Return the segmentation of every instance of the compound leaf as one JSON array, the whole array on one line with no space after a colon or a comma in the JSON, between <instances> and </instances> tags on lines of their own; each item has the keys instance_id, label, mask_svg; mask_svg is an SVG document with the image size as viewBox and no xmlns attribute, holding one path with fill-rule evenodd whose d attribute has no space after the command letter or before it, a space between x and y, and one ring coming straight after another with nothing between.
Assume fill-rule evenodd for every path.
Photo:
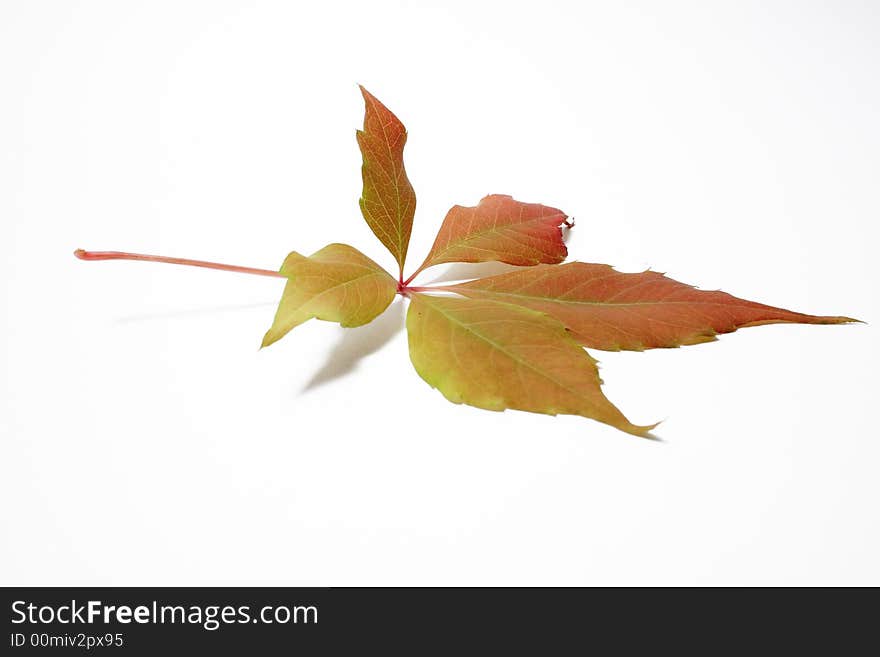
<instances>
[{"instance_id":1,"label":"compound leaf","mask_svg":"<svg viewBox=\"0 0 880 657\"><path fill-rule=\"evenodd\" d=\"M564 324L582 345L603 350L638 350L696 344L714 340L717 334L732 332L743 327L774 323L837 324L858 321L845 317L807 315L741 299L720 291L703 291L669 278L657 272L621 273L607 265L573 262L555 266L540 266L450 286L446 289L473 299L493 300L514 304L550 315Z\"/></svg>"},{"instance_id":2,"label":"compound leaf","mask_svg":"<svg viewBox=\"0 0 880 657\"><path fill-rule=\"evenodd\" d=\"M366 106L363 130L357 132L357 139L362 155L362 170L363 188L360 205L363 216L376 237L385 245L398 262L402 279L402 272L409 244L416 204L415 193L406 175L403 159L403 151L407 136L406 128L395 115L365 89L360 87Z\"/></svg>"},{"instance_id":3,"label":"compound leaf","mask_svg":"<svg viewBox=\"0 0 880 657\"><path fill-rule=\"evenodd\" d=\"M312 318L340 323L344 327L355 327L369 323L386 309L396 295L397 283L393 277L372 260L353 247L343 244L333 243L307 257L291 251L279 271L288 278L272 325L263 338L262 347L267 346L277 341L295 327Z\"/></svg>"},{"instance_id":4,"label":"compound leaf","mask_svg":"<svg viewBox=\"0 0 880 657\"><path fill-rule=\"evenodd\" d=\"M511 304L488 300L413 294L407 317L410 357L419 375L451 401L494 411L513 409L553 415L570 414L592 418L637 436L648 436L653 426L638 426L630 423L602 392L596 362L569 334L560 322L546 315Z\"/></svg>"}]
</instances>

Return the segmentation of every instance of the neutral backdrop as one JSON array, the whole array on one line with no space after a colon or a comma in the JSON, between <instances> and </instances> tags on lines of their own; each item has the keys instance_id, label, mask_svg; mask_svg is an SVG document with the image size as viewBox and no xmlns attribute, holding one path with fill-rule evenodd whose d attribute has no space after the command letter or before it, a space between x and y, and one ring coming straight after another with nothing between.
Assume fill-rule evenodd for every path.
<instances>
[{"instance_id":1,"label":"neutral backdrop","mask_svg":"<svg viewBox=\"0 0 880 657\"><path fill-rule=\"evenodd\" d=\"M8 585L880 584L879 444L877 428L877 223L880 216L880 5L873 2L351 2L51 2L6 0L0 4L0 203L2 371L0 395L0 583ZM408 361L402 299L372 325L351 330L311 321L268 350L257 350L284 283L278 280L144 263L77 261L73 249L119 249L277 268L290 249L309 253L332 241L347 241L389 268L393 262L359 216L360 158L354 135L363 117L360 82L398 114L410 129L405 161L419 198L409 268L423 257L448 207L497 192L561 208L578 220L568 245L573 258L634 271L652 267L682 281L805 312L856 316L867 325L754 327L701 346L644 353L599 353L608 395L638 424L661 420L659 443L638 439L583 418L488 412L450 404L418 377ZM464 275L437 268L418 280Z\"/></svg>"}]
</instances>

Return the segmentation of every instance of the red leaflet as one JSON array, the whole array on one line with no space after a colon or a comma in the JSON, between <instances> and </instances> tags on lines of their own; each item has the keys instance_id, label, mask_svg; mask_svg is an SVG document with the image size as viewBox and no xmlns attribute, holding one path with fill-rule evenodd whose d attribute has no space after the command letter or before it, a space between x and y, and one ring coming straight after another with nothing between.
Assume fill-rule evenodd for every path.
<instances>
[{"instance_id":1,"label":"red leaflet","mask_svg":"<svg viewBox=\"0 0 880 657\"><path fill-rule=\"evenodd\" d=\"M484 197L477 206L467 207L456 205L448 212L427 258L410 280L418 273L427 268L441 263L498 261L513 265L535 265L541 263L551 264L562 262L568 254L562 238L562 226L573 225L561 210L543 205L516 201L511 196L495 194Z\"/></svg>"},{"instance_id":2,"label":"red leaflet","mask_svg":"<svg viewBox=\"0 0 880 657\"><path fill-rule=\"evenodd\" d=\"M703 291L651 271L640 273L620 273L608 265L575 262L557 266L541 266L443 288L469 297L508 302L545 313L561 321L584 346L607 350L638 350L696 344L713 340L716 334L731 332L743 327L772 323L837 324L857 321L846 317L813 316L744 300L719 291Z\"/></svg>"},{"instance_id":3,"label":"red leaflet","mask_svg":"<svg viewBox=\"0 0 880 657\"><path fill-rule=\"evenodd\" d=\"M406 129L397 117L365 89L360 87L366 106L363 130L356 133L363 159L362 172L363 188L360 206L363 216L375 235L389 250L398 262L401 279L411 233L416 203L415 193L406 175L403 160L403 151L407 136Z\"/></svg>"}]
</instances>

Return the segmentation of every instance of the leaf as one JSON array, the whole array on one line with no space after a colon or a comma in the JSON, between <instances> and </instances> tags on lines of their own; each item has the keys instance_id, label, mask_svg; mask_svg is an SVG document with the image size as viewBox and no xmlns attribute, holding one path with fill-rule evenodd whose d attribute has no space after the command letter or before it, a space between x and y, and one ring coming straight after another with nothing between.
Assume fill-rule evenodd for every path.
<instances>
[{"instance_id":1,"label":"leaf","mask_svg":"<svg viewBox=\"0 0 880 657\"><path fill-rule=\"evenodd\" d=\"M295 327L312 318L340 323L344 327L354 327L366 324L382 313L392 301L397 291L397 282L380 266L356 249L344 244L330 244L307 258L292 251L285 260L279 272L288 278L272 326L263 338L262 346L266 347L280 339Z\"/></svg>"},{"instance_id":2,"label":"leaf","mask_svg":"<svg viewBox=\"0 0 880 657\"><path fill-rule=\"evenodd\" d=\"M858 321L845 317L813 316L744 300L719 291L703 291L651 271L639 273L620 273L608 265L574 262L556 266L542 266L472 281L443 288L470 298L507 302L548 314L562 322L583 346L607 350L638 350L696 344L714 340L717 334L731 332L743 327L774 323L837 324Z\"/></svg>"},{"instance_id":3,"label":"leaf","mask_svg":"<svg viewBox=\"0 0 880 657\"><path fill-rule=\"evenodd\" d=\"M568 254L563 240L561 226L572 226L567 217L561 210L543 205L519 202L506 195L488 195L474 207L453 206L447 214L428 256L416 273L438 264L453 262L473 263L495 261L524 266L542 263L550 264L562 262Z\"/></svg>"},{"instance_id":4,"label":"leaf","mask_svg":"<svg viewBox=\"0 0 880 657\"><path fill-rule=\"evenodd\" d=\"M357 139L363 158L362 172L363 188L360 205L363 216L373 232L397 260L400 269L401 279L411 233L416 203L415 193L406 175L403 159L403 151L407 136L406 129L398 118L364 88L360 87L366 107L363 131L357 131Z\"/></svg>"},{"instance_id":5,"label":"leaf","mask_svg":"<svg viewBox=\"0 0 880 657\"><path fill-rule=\"evenodd\" d=\"M411 359L419 375L433 387L438 388L450 401L496 411L512 409L549 414L573 414L595 419L634 435L648 436L653 426L635 426L602 394L596 361L573 340L560 322L543 314L521 307L496 301L432 296L417 293L412 295L407 321Z\"/></svg>"},{"instance_id":6,"label":"leaf","mask_svg":"<svg viewBox=\"0 0 880 657\"><path fill-rule=\"evenodd\" d=\"M402 279L417 199L404 169L403 154L407 134L402 122L361 86L366 106L363 130L356 132L363 158L361 210L370 228L396 258L400 272L397 280L355 248L333 243L307 258L293 251L278 271L191 259L112 251L74 251L82 260L133 260L159 262L288 279L272 325L261 343L267 347L310 318L339 322L344 328L364 325L383 313L397 293L411 299L407 320L411 360L420 376L454 402L497 411L507 408L546 414L573 414L595 419L632 434L647 437L654 426L635 426L603 395L596 362L582 347L610 350L638 350L703 343L742 327L779 322L833 324L859 321L845 317L811 316L740 299L719 291L702 291L650 271L635 274L619 273L607 265L574 262L560 265L567 255L561 227L573 225L558 208L520 202L506 195L488 195L473 207L453 206L447 214L427 258L408 280ZM476 263L498 261L527 269L450 286L409 287L416 274L436 264L455 262ZM433 296L423 292L452 293L457 296Z\"/></svg>"}]
</instances>

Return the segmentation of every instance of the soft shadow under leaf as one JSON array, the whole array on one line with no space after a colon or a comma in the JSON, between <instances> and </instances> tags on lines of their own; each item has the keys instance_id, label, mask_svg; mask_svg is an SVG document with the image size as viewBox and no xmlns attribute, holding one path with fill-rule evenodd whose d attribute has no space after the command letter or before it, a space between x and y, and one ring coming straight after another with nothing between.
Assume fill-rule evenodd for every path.
<instances>
[{"instance_id":1,"label":"soft shadow under leaf","mask_svg":"<svg viewBox=\"0 0 880 657\"><path fill-rule=\"evenodd\" d=\"M340 329L342 334L338 342L332 349L326 362L312 377L301 391L306 392L350 373L357 367L361 359L378 351L390 342L392 338L402 330L404 323L404 304L402 298L397 298L384 313L370 323L362 327Z\"/></svg>"}]
</instances>

